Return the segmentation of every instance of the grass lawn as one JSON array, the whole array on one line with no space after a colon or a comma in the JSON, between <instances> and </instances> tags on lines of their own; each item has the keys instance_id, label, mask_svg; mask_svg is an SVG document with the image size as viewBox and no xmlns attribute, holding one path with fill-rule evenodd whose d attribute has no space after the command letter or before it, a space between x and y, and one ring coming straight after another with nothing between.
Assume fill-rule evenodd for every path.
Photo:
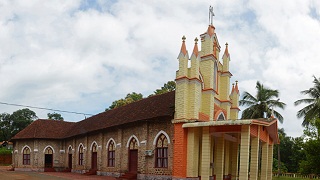
<instances>
[{"instance_id":1,"label":"grass lawn","mask_svg":"<svg viewBox=\"0 0 320 180\"><path fill-rule=\"evenodd\" d=\"M299 178L285 177L273 177L272 180L305 180L307 179Z\"/></svg>"}]
</instances>

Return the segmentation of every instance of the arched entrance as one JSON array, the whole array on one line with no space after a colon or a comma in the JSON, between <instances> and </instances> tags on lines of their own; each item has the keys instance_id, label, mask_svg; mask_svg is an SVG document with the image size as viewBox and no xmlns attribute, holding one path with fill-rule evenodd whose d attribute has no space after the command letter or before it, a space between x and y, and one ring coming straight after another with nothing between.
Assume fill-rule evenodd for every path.
<instances>
[{"instance_id":1,"label":"arched entrance","mask_svg":"<svg viewBox=\"0 0 320 180\"><path fill-rule=\"evenodd\" d=\"M47 147L45 150L45 168L52 168L53 166L53 149L51 147Z\"/></svg>"},{"instance_id":2,"label":"arched entrance","mask_svg":"<svg viewBox=\"0 0 320 180\"><path fill-rule=\"evenodd\" d=\"M91 169L96 170L97 170L97 145L95 142L92 146L92 162Z\"/></svg>"},{"instance_id":3,"label":"arched entrance","mask_svg":"<svg viewBox=\"0 0 320 180\"><path fill-rule=\"evenodd\" d=\"M129 146L129 172L137 172L138 162L138 144L136 139L134 138L133 137L130 141Z\"/></svg>"}]
</instances>

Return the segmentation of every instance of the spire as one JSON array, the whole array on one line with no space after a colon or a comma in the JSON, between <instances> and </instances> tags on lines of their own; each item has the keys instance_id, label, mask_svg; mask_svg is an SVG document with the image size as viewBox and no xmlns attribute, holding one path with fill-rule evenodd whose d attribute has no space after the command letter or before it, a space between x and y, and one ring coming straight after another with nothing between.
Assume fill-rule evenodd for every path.
<instances>
[{"instance_id":1,"label":"spire","mask_svg":"<svg viewBox=\"0 0 320 180\"><path fill-rule=\"evenodd\" d=\"M215 27L213 25L209 25L208 29L207 30L207 34L211 37L214 33Z\"/></svg>"},{"instance_id":2,"label":"spire","mask_svg":"<svg viewBox=\"0 0 320 180\"><path fill-rule=\"evenodd\" d=\"M236 80L235 91L239 94L238 84L238 80L237 82Z\"/></svg>"},{"instance_id":3,"label":"spire","mask_svg":"<svg viewBox=\"0 0 320 180\"><path fill-rule=\"evenodd\" d=\"M185 42L186 37L184 35L182 38L182 39L181 53L183 53L184 57L187 53Z\"/></svg>"},{"instance_id":4,"label":"spire","mask_svg":"<svg viewBox=\"0 0 320 180\"><path fill-rule=\"evenodd\" d=\"M199 53L198 46L198 38L195 38L194 42L195 41L194 49L193 50L193 54L197 57Z\"/></svg>"},{"instance_id":5,"label":"spire","mask_svg":"<svg viewBox=\"0 0 320 180\"><path fill-rule=\"evenodd\" d=\"M223 56L229 57L230 55L228 51L228 43L224 44L226 45L225 51Z\"/></svg>"},{"instance_id":6,"label":"spire","mask_svg":"<svg viewBox=\"0 0 320 180\"><path fill-rule=\"evenodd\" d=\"M235 86L234 82L232 85L232 89L231 93L233 93L235 91L235 87L234 84Z\"/></svg>"}]
</instances>

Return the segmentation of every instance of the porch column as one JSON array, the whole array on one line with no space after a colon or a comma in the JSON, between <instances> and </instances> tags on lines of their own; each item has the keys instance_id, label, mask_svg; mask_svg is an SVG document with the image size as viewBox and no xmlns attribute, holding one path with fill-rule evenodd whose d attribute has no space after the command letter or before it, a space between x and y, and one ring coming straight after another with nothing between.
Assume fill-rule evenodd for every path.
<instances>
[{"instance_id":1,"label":"porch column","mask_svg":"<svg viewBox=\"0 0 320 180\"><path fill-rule=\"evenodd\" d=\"M199 170L199 132L199 128L188 128L188 138L187 143L188 141L187 148L187 177L198 177L199 175L198 168Z\"/></svg>"},{"instance_id":2,"label":"porch column","mask_svg":"<svg viewBox=\"0 0 320 180\"><path fill-rule=\"evenodd\" d=\"M250 171L250 179L258 179L258 162L259 146L259 138L255 137L251 139L251 154Z\"/></svg>"},{"instance_id":3,"label":"porch column","mask_svg":"<svg viewBox=\"0 0 320 180\"><path fill-rule=\"evenodd\" d=\"M209 180L210 172L210 158L211 142L210 138L209 127L203 127L202 136L202 149L201 166L201 180Z\"/></svg>"},{"instance_id":4,"label":"porch column","mask_svg":"<svg viewBox=\"0 0 320 180\"><path fill-rule=\"evenodd\" d=\"M257 130L257 137L252 137L251 140L251 152L250 169L250 179L258 179L259 165L259 152L260 146L259 148L260 140L260 127L258 126L256 126Z\"/></svg>"},{"instance_id":5,"label":"porch column","mask_svg":"<svg viewBox=\"0 0 320 180\"><path fill-rule=\"evenodd\" d=\"M240 165L239 176L239 180L248 180L249 161L249 155L250 137L250 126L248 125L242 125L241 130L241 136L240 153Z\"/></svg>"},{"instance_id":6,"label":"porch column","mask_svg":"<svg viewBox=\"0 0 320 180\"><path fill-rule=\"evenodd\" d=\"M238 171L238 151L239 147L238 146L238 142L234 142L233 144L232 142L232 161L231 159L232 163L232 180L236 180L237 179Z\"/></svg>"},{"instance_id":7,"label":"porch column","mask_svg":"<svg viewBox=\"0 0 320 180\"><path fill-rule=\"evenodd\" d=\"M272 179L272 175L273 159L273 144L271 144L267 147L269 147L268 152L268 168L267 175L267 179Z\"/></svg>"},{"instance_id":8,"label":"porch column","mask_svg":"<svg viewBox=\"0 0 320 180\"><path fill-rule=\"evenodd\" d=\"M216 150L214 165L214 172L216 176L216 180L223 180L224 170L224 148L225 144L224 138L223 134L221 137L217 137L216 140L216 145L215 152Z\"/></svg>"},{"instance_id":9,"label":"porch column","mask_svg":"<svg viewBox=\"0 0 320 180\"><path fill-rule=\"evenodd\" d=\"M225 158L224 162L225 160L224 171L224 175L228 175L230 173L229 168L230 170L230 143L229 141L225 141Z\"/></svg>"},{"instance_id":10,"label":"porch column","mask_svg":"<svg viewBox=\"0 0 320 180\"><path fill-rule=\"evenodd\" d=\"M268 146L268 142L263 142L262 145L262 151L261 166L261 178L259 179L264 180L268 180L267 173L268 175L268 150L269 150Z\"/></svg>"}]
</instances>

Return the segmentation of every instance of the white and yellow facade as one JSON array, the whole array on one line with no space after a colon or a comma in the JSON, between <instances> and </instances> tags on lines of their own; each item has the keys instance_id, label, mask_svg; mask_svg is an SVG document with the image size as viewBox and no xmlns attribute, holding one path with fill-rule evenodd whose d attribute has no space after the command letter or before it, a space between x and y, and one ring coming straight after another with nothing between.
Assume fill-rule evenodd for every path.
<instances>
[{"instance_id":1,"label":"white and yellow facade","mask_svg":"<svg viewBox=\"0 0 320 180\"><path fill-rule=\"evenodd\" d=\"M182 44L180 53L178 57L179 65L179 69L176 73L175 116L173 121L174 129L173 179L214 179L218 180L229 179L233 179L248 180L250 175L250 179L258 179L258 172L261 172L261 180L271 179L272 172L273 144L278 143L277 128L277 119L254 119L238 120L239 106L239 93L237 80L231 87L230 80L232 75L229 70L230 56L227 43L220 62L220 56L221 48L213 25L210 25L205 33L200 35L200 41L196 38L193 50L190 57L186 47L186 38L182 37ZM261 167L259 170L259 149L262 149ZM198 40L201 44L201 52L198 48Z\"/></svg>"}]
</instances>

